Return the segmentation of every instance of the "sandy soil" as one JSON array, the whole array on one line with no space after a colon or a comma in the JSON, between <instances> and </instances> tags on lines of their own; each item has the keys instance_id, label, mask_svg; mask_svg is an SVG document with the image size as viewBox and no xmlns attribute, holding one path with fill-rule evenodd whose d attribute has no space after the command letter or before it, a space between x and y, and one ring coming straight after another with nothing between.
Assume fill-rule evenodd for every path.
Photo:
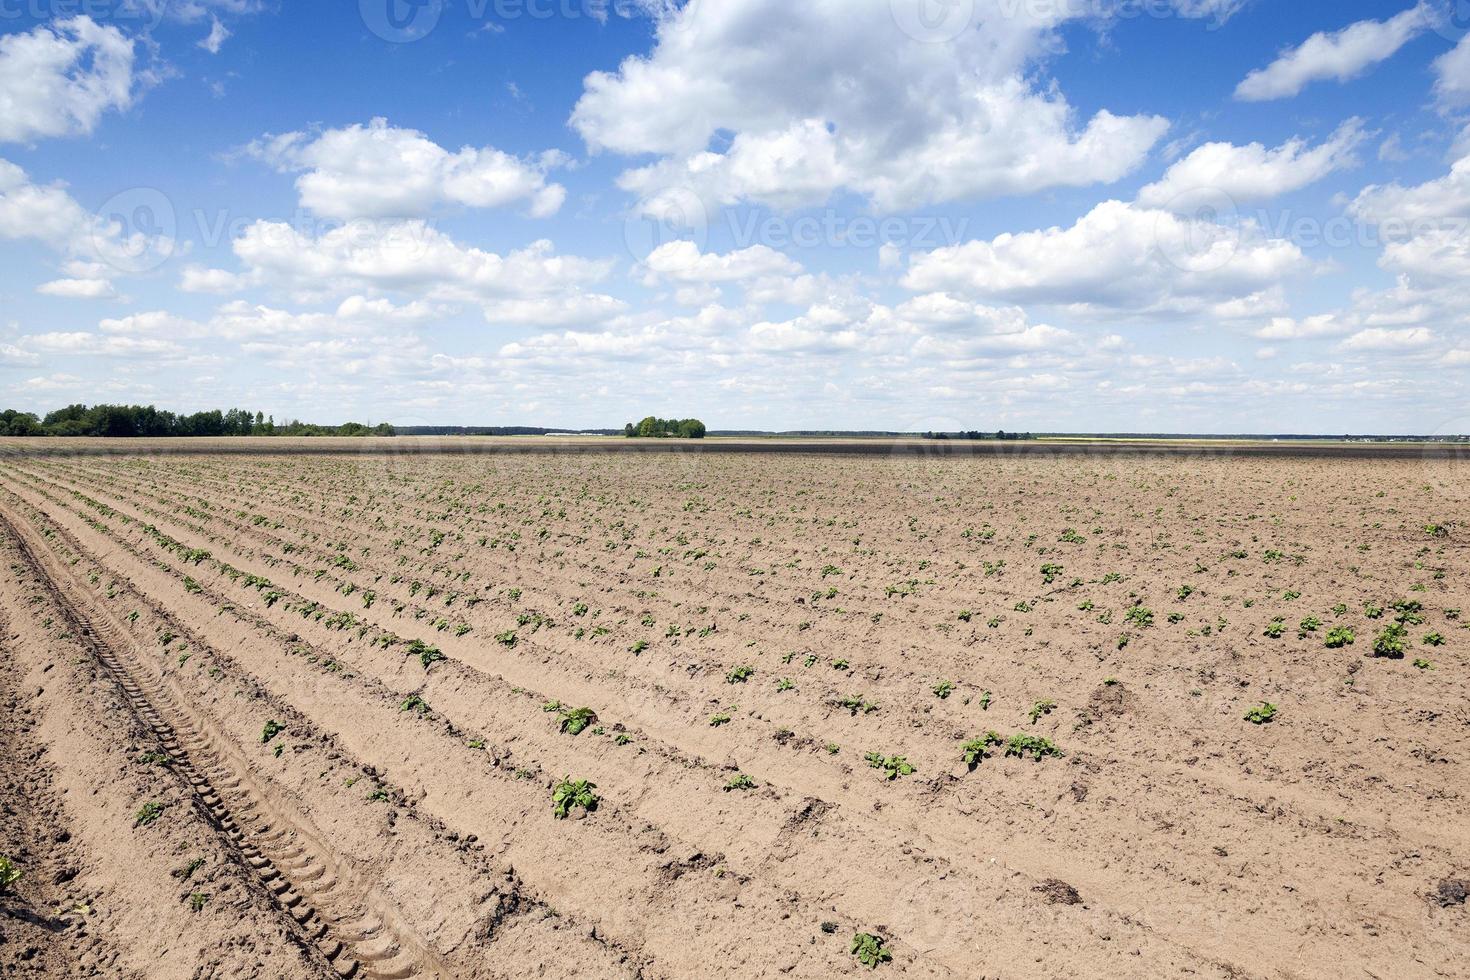
<instances>
[{"instance_id":1,"label":"sandy soil","mask_svg":"<svg viewBox=\"0 0 1470 980\"><path fill-rule=\"evenodd\" d=\"M853 946L880 950L879 972L920 976L1456 977L1470 975L1467 634L1470 471L1453 459L991 456L249 454L0 458L4 704L1 848L26 874L0 905L0 972L164 976L829 976L867 973ZM585 779L597 805L554 813L555 789ZM1375 657L1375 637L1402 629L1402 651Z\"/></svg>"}]
</instances>

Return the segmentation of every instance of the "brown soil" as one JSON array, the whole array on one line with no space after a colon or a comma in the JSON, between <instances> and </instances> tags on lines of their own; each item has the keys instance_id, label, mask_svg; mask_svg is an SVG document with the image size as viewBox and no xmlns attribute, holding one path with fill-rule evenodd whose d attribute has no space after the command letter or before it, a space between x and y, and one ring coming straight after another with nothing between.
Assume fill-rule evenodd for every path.
<instances>
[{"instance_id":1,"label":"brown soil","mask_svg":"<svg viewBox=\"0 0 1470 980\"><path fill-rule=\"evenodd\" d=\"M1451 977L1470 974L1464 882L1470 874L1466 625L1470 483L1462 463L1433 459L990 456L282 454L13 456L0 460L1 698L0 847L26 874L0 905L0 972L108 976L797 976L867 974L851 952L855 933L878 935L893 958L878 971L927 976ZM553 813L553 791L564 779L589 781L597 806ZM1374 658L1374 636L1403 619L1405 656ZM1260 725L1245 716L1267 702L1276 712Z\"/></svg>"}]
</instances>

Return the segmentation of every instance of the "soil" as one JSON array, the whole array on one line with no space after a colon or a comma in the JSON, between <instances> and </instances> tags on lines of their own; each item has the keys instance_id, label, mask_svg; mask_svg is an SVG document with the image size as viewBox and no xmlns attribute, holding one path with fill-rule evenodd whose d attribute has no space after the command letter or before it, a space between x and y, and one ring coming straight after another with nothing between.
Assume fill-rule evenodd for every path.
<instances>
[{"instance_id":1,"label":"soil","mask_svg":"<svg viewBox=\"0 0 1470 980\"><path fill-rule=\"evenodd\" d=\"M1470 607L1470 470L1452 457L819 454L272 452L268 451L0 456L0 849L24 874L0 905L0 975L171 977L863 976L853 936L877 936L890 956L878 972L935 977L1449 977L1470 975L1464 880L1470 877L1470 662L1462 608ZM1402 625L1402 657L1374 657L1375 638Z\"/></svg>"}]
</instances>

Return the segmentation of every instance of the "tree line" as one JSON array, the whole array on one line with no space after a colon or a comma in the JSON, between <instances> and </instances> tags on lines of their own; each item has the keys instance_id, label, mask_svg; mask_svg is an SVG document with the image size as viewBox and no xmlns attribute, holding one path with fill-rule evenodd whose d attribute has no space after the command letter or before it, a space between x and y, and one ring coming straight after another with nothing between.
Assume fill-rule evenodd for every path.
<instances>
[{"instance_id":1,"label":"tree line","mask_svg":"<svg viewBox=\"0 0 1470 980\"><path fill-rule=\"evenodd\" d=\"M630 422L624 426L623 433L626 437L703 439L706 434L706 425L698 419L685 419L681 420L665 419L650 416L635 424Z\"/></svg>"},{"instance_id":2,"label":"tree line","mask_svg":"<svg viewBox=\"0 0 1470 980\"><path fill-rule=\"evenodd\" d=\"M190 414L179 414L149 406L100 404L96 405L73 404L41 416L9 409L0 413L0 436L38 437L42 436L127 438L134 437L343 436L392 436L396 431L388 422L373 426L352 422L337 426L316 425L295 420L277 424L272 416L240 409L202 411Z\"/></svg>"}]
</instances>

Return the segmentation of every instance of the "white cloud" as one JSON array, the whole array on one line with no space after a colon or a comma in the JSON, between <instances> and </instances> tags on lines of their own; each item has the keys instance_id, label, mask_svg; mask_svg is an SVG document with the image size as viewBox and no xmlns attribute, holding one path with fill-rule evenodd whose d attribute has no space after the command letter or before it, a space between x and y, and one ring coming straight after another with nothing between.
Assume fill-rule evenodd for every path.
<instances>
[{"instance_id":1,"label":"white cloud","mask_svg":"<svg viewBox=\"0 0 1470 980\"><path fill-rule=\"evenodd\" d=\"M1256 338L1270 340L1290 340L1339 335L1351 329L1351 325L1334 314L1321 314L1298 319L1287 317L1277 317L1272 319L1268 325L1257 330L1253 334Z\"/></svg>"},{"instance_id":2,"label":"white cloud","mask_svg":"<svg viewBox=\"0 0 1470 980\"><path fill-rule=\"evenodd\" d=\"M134 73L134 42L115 27L100 25L84 15L37 27L29 32L8 34L0 38L0 142L30 142L38 139L91 133L106 110L129 108L140 90L153 82L151 73Z\"/></svg>"},{"instance_id":3,"label":"white cloud","mask_svg":"<svg viewBox=\"0 0 1470 980\"><path fill-rule=\"evenodd\" d=\"M460 244L423 221L358 222L331 229L315 236L285 223L259 221L247 227L233 243L234 252L246 266L251 282L307 294L376 290L403 290L435 301L465 301L565 294L570 289L605 278L612 270L613 262L557 255L550 241L538 241L525 248L503 255Z\"/></svg>"},{"instance_id":4,"label":"white cloud","mask_svg":"<svg viewBox=\"0 0 1470 980\"><path fill-rule=\"evenodd\" d=\"M311 134L296 132L264 137L248 145L247 153L285 172L305 171L296 182L302 206L321 216L340 219L425 217L443 205L487 208L523 204L532 217L547 217L559 211L567 193L561 185L547 182L547 171L566 162L564 155L552 150L533 159L521 159L491 147L465 147L451 153L416 130L391 127L384 118L374 118L367 126L357 125Z\"/></svg>"},{"instance_id":5,"label":"white cloud","mask_svg":"<svg viewBox=\"0 0 1470 980\"><path fill-rule=\"evenodd\" d=\"M37 287L37 292L56 297L91 299L112 297L116 295L115 289L111 281L104 279L73 278L50 281Z\"/></svg>"},{"instance_id":6,"label":"white cloud","mask_svg":"<svg viewBox=\"0 0 1470 980\"><path fill-rule=\"evenodd\" d=\"M26 336L22 340L24 347L44 354L133 358L156 358L175 359L186 355L187 351L179 345L161 338L103 334L80 331L67 332L52 332Z\"/></svg>"},{"instance_id":7,"label":"white cloud","mask_svg":"<svg viewBox=\"0 0 1470 980\"><path fill-rule=\"evenodd\" d=\"M1470 218L1470 155L1455 161L1446 176L1407 188L1398 184L1370 185L1358 194L1349 209L1354 216L1366 222L1377 224L1393 222L1413 224L1418 223L1436 223L1453 219Z\"/></svg>"},{"instance_id":8,"label":"white cloud","mask_svg":"<svg viewBox=\"0 0 1470 980\"><path fill-rule=\"evenodd\" d=\"M724 254L702 253L698 245L692 241L678 240L661 245L648 255L643 264L649 272L649 285L663 279L684 283L713 283L741 281L770 276L794 276L801 273L802 267L795 260L761 243Z\"/></svg>"},{"instance_id":9,"label":"white cloud","mask_svg":"<svg viewBox=\"0 0 1470 980\"><path fill-rule=\"evenodd\" d=\"M1385 21L1363 20L1335 32L1319 32L1297 47L1285 51L1268 67L1251 72L1237 87L1235 94L1238 99L1249 101L1265 101L1295 96L1310 82L1332 79L1342 82L1356 77L1394 54L1409 41L1433 26L1435 13L1427 3L1421 3Z\"/></svg>"},{"instance_id":10,"label":"white cloud","mask_svg":"<svg viewBox=\"0 0 1470 980\"><path fill-rule=\"evenodd\" d=\"M243 277L225 270L207 268L196 265L189 265L183 269L179 287L181 291L192 293L210 293L222 295L237 292L246 287L249 283Z\"/></svg>"},{"instance_id":11,"label":"white cloud","mask_svg":"<svg viewBox=\"0 0 1470 980\"><path fill-rule=\"evenodd\" d=\"M1418 350L1431 345L1438 339L1431 329L1421 327L1394 330L1371 328L1360 331L1347 338L1339 345L1343 350L1351 352L1397 352Z\"/></svg>"},{"instance_id":12,"label":"white cloud","mask_svg":"<svg viewBox=\"0 0 1470 980\"><path fill-rule=\"evenodd\" d=\"M685 5L660 19L654 51L626 59L616 73L591 73L570 121L593 150L659 155L660 160L622 175L620 186L647 197L683 185L713 204L755 201L783 208L820 203L839 190L853 190L884 212L955 200L1111 182L1135 169L1168 126L1156 116L1119 116L1104 110L1081 120L1054 86L1032 83L1037 62L1053 48L1055 27L1077 13L1064 5L1023 5L1005 11L985 4L977 13L978 22L949 44L924 43L900 31L889 3L842 0L723 0Z\"/></svg>"},{"instance_id":13,"label":"white cloud","mask_svg":"<svg viewBox=\"0 0 1470 980\"><path fill-rule=\"evenodd\" d=\"M88 212L67 192L62 184L39 185L32 182L23 169L0 158L0 238L37 241L56 251L82 261L80 266L68 265L71 278L101 279L150 265L153 259L170 255L175 245L171 238L129 230L110 219Z\"/></svg>"},{"instance_id":14,"label":"white cloud","mask_svg":"<svg viewBox=\"0 0 1470 980\"><path fill-rule=\"evenodd\" d=\"M213 17L209 34L198 43L198 47L212 54L218 54L226 40L231 36L231 32L227 29L217 17Z\"/></svg>"},{"instance_id":15,"label":"white cloud","mask_svg":"<svg viewBox=\"0 0 1470 980\"><path fill-rule=\"evenodd\" d=\"M1243 221L1232 227L1114 201L1103 202L1069 228L1058 227L951 246L913 257L903 285L914 291L948 291L985 298L1066 307L1079 314L1155 315L1215 312L1233 302L1232 314L1245 314L1265 301L1267 292L1310 267L1299 247L1285 240L1264 237L1251 222Z\"/></svg>"},{"instance_id":16,"label":"white cloud","mask_svg":"<svg viewBox=\"0 0 1470 980\"><path fill-rule=\"evenodd\" d=\"M1470 34L1466 34L1453 49L1437 58L1432 65L1437 76L1435 90L1441 102L1450 105L1458 105L1470 100Z\"/></svg>"},{"instance_id":17,"label":"white cloud","mask_svg":"<svg viewBox=\"0 0 1470 980\"><path fill-rule=\"evenodd\" d=\"M627 310L627 304L613 297L599 294L577 293L565 296L523 299L510 299L486 302L482 308L485 319L492 324L541 327L590 326L600 324Z\"/></svg>"},{"instance_id":18,"label":"white cloud","mask_svg":"<svg viewBox=\"0 0 1470 980\"><path fill-rule=\"evenodd\" d=\"M1352 119L1342 124L1327 142L1309 148L1305 140L1296 137L1271 150L1258 142L1242 146L1221 142L1206 143L1172 165L1161 180L1145 187L1139 193L1138 202L1147 207L1169 207L1175 201L1189 201L1193 192L1205 189L1221 192L1236 204L1266 200L1297 190L1356 163L1354 152L1365 137L1360 120Z\"/></svg>"}]
</instances>

